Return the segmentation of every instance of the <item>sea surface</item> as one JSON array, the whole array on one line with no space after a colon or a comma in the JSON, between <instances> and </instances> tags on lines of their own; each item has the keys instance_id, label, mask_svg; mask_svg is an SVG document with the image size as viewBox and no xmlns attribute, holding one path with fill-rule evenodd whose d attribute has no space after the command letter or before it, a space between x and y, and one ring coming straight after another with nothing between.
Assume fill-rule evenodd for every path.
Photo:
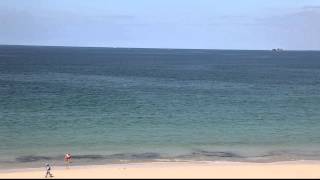
<instances>
[{"instance_id":1,"label":"sea surface","mask_svg":"<svg viewBox=\"0 0 320 180\"><path fill-rule=\"evenodd\" d=\"M281 52L236 50L200 50L109 48L52 47L30 46L0 46L0 169L27 167L42 167L46 161L54 165L63 165L63 155L68 152L74 156L73 165L141 162L150 161L228 161L265 162L303 160L320 160L320 51L285 51Z\"/></svg>"}]
</instances>

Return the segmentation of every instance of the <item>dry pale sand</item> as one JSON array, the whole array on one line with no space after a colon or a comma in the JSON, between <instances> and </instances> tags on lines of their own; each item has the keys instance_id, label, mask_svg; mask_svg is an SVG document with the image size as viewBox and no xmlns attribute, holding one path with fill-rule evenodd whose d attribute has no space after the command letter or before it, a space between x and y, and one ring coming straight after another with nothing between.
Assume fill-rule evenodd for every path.
<instances>
[{"instance_id":1,"label":"dry pale sand","mask_svg":"<svg viewBox=\"0 0 320 180\"><path fill-rule=\"evenodd\" d=\"M212 163L204 162L177 162L155 163L126 164L90 166L76 166L66 169L63 167L53 167L52 172L55 176L54 178L320 178L320 162L304 161L297 162L267 163L243 163L221 162ZM10 172L0 172L0 178L44 178L44 168L39 169L29 169L17 170Z\"/></svg>"}]
</instances>

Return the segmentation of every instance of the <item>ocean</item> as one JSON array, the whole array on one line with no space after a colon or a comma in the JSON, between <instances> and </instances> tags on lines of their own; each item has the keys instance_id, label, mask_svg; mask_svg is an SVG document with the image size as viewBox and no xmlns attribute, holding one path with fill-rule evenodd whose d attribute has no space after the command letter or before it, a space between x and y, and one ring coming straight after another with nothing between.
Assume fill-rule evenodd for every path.
<instances>
[{"instance_id":1,"label":"ocean","mask_svg":"<svg viewBox=\"0 0 320 180\"><path fill-rule=\"evenodd\" d=\"M28 46L0 46L0 169L27 167L41 167L47 162L56 165L63 165L63 155L68 152L74 156L74 165L166 161L206 161L269 162L303 160L320 160L320 51L285 51L281 52L238 50L207 50L116 48L54 47Z\"/></svg>"}]
</instances>

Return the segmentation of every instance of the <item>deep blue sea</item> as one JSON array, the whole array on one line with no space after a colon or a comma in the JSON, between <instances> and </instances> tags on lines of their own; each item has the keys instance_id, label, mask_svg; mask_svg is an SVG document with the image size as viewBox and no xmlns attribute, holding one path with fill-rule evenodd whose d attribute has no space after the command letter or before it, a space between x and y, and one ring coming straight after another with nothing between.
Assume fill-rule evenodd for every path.
<instances>
[{"instance_id":1,"label":"deep blue sea","mask_svg":"<svg viewBox=\"0 0 320 180\"><path fill-rule=\"evenodd\" d=\"M286 51L282 52L235 50L186 50L162 49L104 48L46 47L34 46L0 46L0 168L35 167L43 166L46 161L56 165L62 165L64 153L70 152L74 157L74 164L94 164L154 161L243 161L266 162L296 160L320 160L320 52L312 51Z\"/></svg>"}]
</instances>

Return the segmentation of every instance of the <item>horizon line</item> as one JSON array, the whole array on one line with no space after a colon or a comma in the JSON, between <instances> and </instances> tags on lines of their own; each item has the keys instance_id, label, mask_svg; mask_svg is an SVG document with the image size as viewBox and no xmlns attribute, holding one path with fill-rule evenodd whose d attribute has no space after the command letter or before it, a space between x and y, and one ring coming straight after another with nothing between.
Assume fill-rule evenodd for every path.
<instances>
[{"instance_id":1,"label":"horizon line","mask_svg":"<svg viewBox=\"0 0 320 180\"><path fill-rule=\"evenodd\" d=\"M229 50L248 51L272 51L270 50L275 49L277 48L267 49L226 49L220 48L222 49L211 48L213 49L207 48L177 48L153 47L128 47L122 46L124 47L118 46L85 46L67 45L49 45L31 44L0 44L0 46L26 46L45 47L57 47L76 48L108 48L131 49L150 49L175 50ZM319 50L315 50L305 49L306 50L300 49L286 49L280 48L283 49L285 51L320 51L320 48Z\"/></svg>"}]
</instances>

